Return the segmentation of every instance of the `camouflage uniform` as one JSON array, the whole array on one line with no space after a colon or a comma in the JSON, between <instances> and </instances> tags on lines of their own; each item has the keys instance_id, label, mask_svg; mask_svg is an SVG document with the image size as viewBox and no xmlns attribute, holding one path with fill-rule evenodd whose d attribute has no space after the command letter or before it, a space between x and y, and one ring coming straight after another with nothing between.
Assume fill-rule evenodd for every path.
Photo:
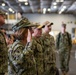
<instances>
[{"instance_id":1,"label":"camouflage uniform","mask_svg":"<svg viewBox=\"0 0 76 75\"><path fill-rule=\"evenodd\" d=\"M35 74L36 70L36 65L34 64L36 64L33 56L33 52L34 51L30 50L30 47L26 45L27 46L23 46L23 44L18 40L17 40L13 43L12 48L9 49L9 60L10 58L9 65L9 69L8 67L9 72L8 75L37 75ZM14 50L11 50L12 49Z\"/></svg>"},{"instance_id":2,"label":"camouflage uniform","mask_svg":"<svg viewBox=\"0 0 76 75\"><path fill-rule=\"evenodd\" d=\"M8 53L7 46L4 34L3 35L3 31L2 33L0 29L0 75L4 75L5 73L6 71L7 73L7 65L8 65L7 61L8 57ZM0 11L0 15L5 15L4 12Z\"/></svg>"},{"instance_id":3,"label":"camouflage uniform","mask_svg":"<svg viewBox=\"0 0 76 75\"><path fill-rule=\"evenodd\" d=\"M72 45L71 38L71 36L68 32L68 36L66 31L64 34L60 33L57 35L56 42L56 48L59 49L59 53L60 61L60 67L62 71L63 73L63 71L68 72L69 71L69 67L70 53ZM69 37L69 38L68 39L68 37Z\"/></svg>"},{"instance_id":4,"label":"camouflage uniform","mask_svg":"<svg viewBox=\"0 0 76 75\"><path fill-rule=\"evenodd\" d=\"M54 52L55 48L55 44L53 36L48 34L43 34L41 38L42 42L43 50L43 57L44 71L44 75L56 75L56 69L55 71L56 67L56 63L55 50Z\"/></svg>"},{"instance_id":5,"label":"camouflage uniform","mask_svg":"<svg viewBox=\"0 0 76 75\"><path fill-rule=\"evenodd\" d=\"M41 43L40 38L37 38L33 37L32 45L31 48L34 52L34 56L36 61L36 65L37 75L43 75L43 53Z\"/></svg>"},{"instance_id":6,"label":"camouflage uniform","mask_svg":"<svg viewBox=\"0 0 76 75\"><path fill-rule=\"evenodd\" d=\"M23 39L25 38L23 38L18 40L18 37L17 40L13 43L12 47L10 47L8 54L9 58L8 73L8 75L36 75L36 64L33 54L33 50L30 49L30 45L32 44L26 44L28 45L24 46L22 41L27 41ZM28 31L29 27L33 26L35 26L31 24L28 20L29 19L24 18L22 19L17 23L15 23L17 24L13 26L12 29L17 32L18 30L22 28L22 29L27 28ZM26 33L22 36L25 37L24 35L28 33ZM18 31L17 35L19 33ZM19 36L18 36L19 38L21 37Z\"/></svg>"}]
</instances>

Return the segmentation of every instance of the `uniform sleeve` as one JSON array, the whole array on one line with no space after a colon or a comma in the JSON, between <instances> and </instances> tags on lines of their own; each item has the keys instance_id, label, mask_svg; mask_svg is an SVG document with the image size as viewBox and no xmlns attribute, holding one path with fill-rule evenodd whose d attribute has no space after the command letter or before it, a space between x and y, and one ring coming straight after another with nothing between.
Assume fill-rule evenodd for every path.
<instances>
[{"instance_id":1,"label":"uniform sleeve","mask_svg":"<svg viewBox=\"0 0 76 75\"><path fill-rule=\"evenodd\" d=\"M19 64L22 64L23 62L23 48L24 47L20 46L18 47L13 51L10 53L10 59L15 67L17 65Z\"/></svg>"},{"instance_id":2,"label":"uniform sleeve","mask_svg":"<svg viewBox=\"0 0 76 75\"><path fill-rule=\"evenodd\" d=\"M70 44L70 50L72 47L72 41L71 34L69 34L69 38Z\"/></svg>"},{"instance_id":3,"label":"uniform sleeve","mask_svg":"<svg viewBox=\"0 0 76 75\"><path fill-rule=\"evenodd\" d=\"M55 43L56 49L59 49L59 36L57 34L56 38L56 42Z\"/></svg>"},{"instance_id":4,"label":"uniform sleeve","mask_svg":"<svg viewBox=\"0 0 76 75\"><path fill-rule=\"evenodd\" d=\"M27 48L25 48L24 52L23 50L24 58L24 63L25 67L24 65L25 69L27 69L29 71L33 72L33 70L35 74L36 66L36 62L34 56L34 54L33 49L32 51L30 47L32 46L27 46Z\"/></svg>"},{"instance_id":5,"label":"uniform sleeve","mask_svg":"<svg viewBox=\"0 0 76 75\"><path fill-rule=\"evenodd\" d=\"M8 52L6 42L4 37L0 32L0 72L3 71L1 72L6 72L7 68L7 64L8 66L7 62L8 56Z\"/></svg>"},{"instance_id":6,"label":"uniform sleeve","mask_svg":"<svg viewBox=\"0 0 76 75\"><path fill-rule=\"evenodd\" d=\"M7 50L7 45L4 37L1 33L0 36L0 50L8 51Z\"/></svg>"},{"instance_id":7,"label":"uniform sleeve","mask_svg":"<svg viewBox=\"0 0 76 75\"><path fill-rule=\"evenodd\" d=\"M52 35L52 48L54 52L56 50L55 43L54 37Z\"/></svg>"},{"instance_id":8,"label":"uniform sleeve","mask_svg":"<svg viewBox=\"0 0 76 75\"><path fill-rule=\"evenodd\" d=\"M25 70L25 72L30 71L28 72L32 71L33 70L34 72L35 66L35 61L33 56L33 52L30 48L30 44L29 46L26 45L25 47L21 45L17 47L12 51L14 52L11 52L10 57L9 55L11 62L12 60L12 65L13 63L14 67L16 70L18 72L22 70ZM31 69L32 67L32 70Z\"/></svg>"}]
</instances>

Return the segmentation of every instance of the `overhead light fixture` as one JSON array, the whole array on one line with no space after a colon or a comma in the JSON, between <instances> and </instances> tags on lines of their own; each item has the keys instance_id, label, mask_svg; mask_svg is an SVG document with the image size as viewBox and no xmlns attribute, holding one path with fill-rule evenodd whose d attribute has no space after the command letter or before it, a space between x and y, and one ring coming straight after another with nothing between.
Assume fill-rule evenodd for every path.
<instances>
[{"instance_id":1,"label":"overhead light fixture","mask_svg":"<svg viewBox=\"0 0 76 75\"><path fill-rule=\"evenodd\" d=\"M51 11L51 9L49 8L46 10Z\"/></svg>"},{"instance_id":2,"label":"overhead light fixture","mask_svg":"<svg viewBox=\"0 0 76 75\"><path fill-rule=\"evenodd\" d=\"M28 5L28 2L25 2L25 5Z\"/></svg>"},{"instance_id":3,"label":"overhead light fixture","mask_svg":"<svg viewBox=\"0 0 76 75\"><path fill-rule=\"evenodd\" d=\"M64 9L66 9L66 6L63 6Z\"/></svg>"},{"instance_id":4,"label":"overhead light fixture","mask_svg":"<svg viewBox=\"0 0 76 75\"><path fill-rule=\"evenodd\" d=\"M15 13L13 10L12 13Z\"/></svg>"},{"instance_id":5,"label":"overhead light fixture","mask_svg":"<svg viewBox=\"0 0 76 75\"><path fill-rule=\"evenodd\" d=\"M8 15L8 13L6 11L6 15Z\"/></svg>"},{"instance_id":6,"label":"overhead light fixture","mask_svg":"<svg viewBox=\"0 0 76 75\"><path fill-rule=\"evenodd\" d=\"M55 3L54 1L53 5L57 5L56 1Z\"/></svg>"},{"instance_id":7,"label":"overhead light fixture","mask_svg":"<svg viewBox=\"0 0 76 75\"><path fill-rule=\"evenodd\" d=\"M60 0L56 0L56 2L60 2Z\"/></svg>"},{"instance_id":8,"label":"overhead light fixture","mask_svg":"<svg viewBox=\"0 0 76 75\"><path fill-rule=\"evenodd\" d=\"M5 3L2 3L2 6L5 6Z\"/></svg>"},{"instance_id":9,"label":"overhead light fixture","mask_svg":"<svg viewBox=\"0 0 76 75\"><path fill-rule=\"evenodd\" d=\"M13 11L10 7L8 10L12 12Z\"/></svg>"},{"instance_id":10,"label":"overhead light fixture","mask_svg":"<svg viewBox=\"0 0 76 75\"><path fill-rule=\"evenodd\" d=\"M60 0L60 2L64 2L64 0Z\"/></svg>"},{"instance_id":11,"label":"overhead light fixture","mask_svg":"<svg viewBox=\"0 0 76 75\"><path fill-rule=\"evenodd\" d=\"M58 6L54 6L55 10L57 7Z\"/></svg>"},{"instance_id":12,"label":"overhead light fixture","mask_svg":"<svg viewBox=\"0 0 76 75\"><path fill-rule=\"evenodd\" d=\"M61 14L66 8L66 6L63 6L61 10L60 9L59 14Z\"/></svg>"},{"instance_id":13,"label":"overhead light fixture","mask_svg":"<svg viewBox=\"0 0 76 75\"><path fill-rule=\"evenodd\" d=\"M43 8L43 14L47 13L46 12L46 8Z\"/></svg>"},{"instance_id":14,"label":"overhead light fixture","mask_svg":"<svg viewBox=\"0 0 76 75\"><path fill-rule=\"evenodd\" d=\"M64 2L64 0L56 0L56 2Z\"/></svg>"},{"instance_id":15,"label":"overhead light fixture","mask_svg":"<svg viewBox=\"0 0 76 75\"><path fill-rule=\"evenodd\" d=\"M9 8L8 10L13 13L15 12L11 9L13 8Z\"/></svg>"},{"instance_id":16,"label":"overhead light fixture","mask_svg":"<svg viewBox=\"0 0 76 75\"><path fill-rule=\"evenodd\" d=\"M60 10L59 14L63 13L61 12Z\"/></svg>"}]
</instances>

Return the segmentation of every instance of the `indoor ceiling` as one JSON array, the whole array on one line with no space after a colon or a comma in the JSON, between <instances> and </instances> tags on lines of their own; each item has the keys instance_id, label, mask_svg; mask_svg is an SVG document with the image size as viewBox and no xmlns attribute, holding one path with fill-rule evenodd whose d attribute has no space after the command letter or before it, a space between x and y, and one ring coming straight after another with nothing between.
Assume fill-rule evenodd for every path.
<instances>
[{"instance_id":1,"label":"indoor ceiling","mask_svg":"<svg viewBox=\"0 0 76 75\"><path fill-rule=\"evenodd\" d=\"M76 0L25 0L22 2L18 0L0 0L0 9L3 10L8 13L14 13L18 12L23 13L37 13L44 14L49 13L53 13L62 14L60 13L68 14L72 14L76 15Z\"/></svg>"}]
</instances>

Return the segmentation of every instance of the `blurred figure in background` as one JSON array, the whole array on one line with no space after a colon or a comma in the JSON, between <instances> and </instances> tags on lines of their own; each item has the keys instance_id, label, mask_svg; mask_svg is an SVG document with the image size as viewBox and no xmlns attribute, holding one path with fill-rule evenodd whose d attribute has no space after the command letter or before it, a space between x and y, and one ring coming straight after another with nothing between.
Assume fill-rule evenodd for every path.
<instances>
[{"instance_id":1,"label":"blurred figure in background","mask_svg":"<svg viewBox=\"0 0 76 75\"><path fill-rule=\"evenodd\" d=\"M8 53L7 46L4 33L1 31L1 28L0 31L0 75L4 75L6 73L8 69L7 70L8 63L8 59L7 61L8 57ZM5 23L5 13L4 12L0 10L0 26L4 25Z\"/></svg>"},{"instance_id":2,"label":"blurred figure in background","mask_svg":"<svg viewBox=\"0 0 76 75\"><path fill-rule=\"evenodd\" d=\"M59 51L60 64L60 68L62 72L62 75L67 75L67 74L69 70L69 64L71 51L72 45L71 35L67 32L66 31L66 24L62 24L61 28L61 32L57 35L56 42L56 47Z\"/></svg>"}]
</instances>

